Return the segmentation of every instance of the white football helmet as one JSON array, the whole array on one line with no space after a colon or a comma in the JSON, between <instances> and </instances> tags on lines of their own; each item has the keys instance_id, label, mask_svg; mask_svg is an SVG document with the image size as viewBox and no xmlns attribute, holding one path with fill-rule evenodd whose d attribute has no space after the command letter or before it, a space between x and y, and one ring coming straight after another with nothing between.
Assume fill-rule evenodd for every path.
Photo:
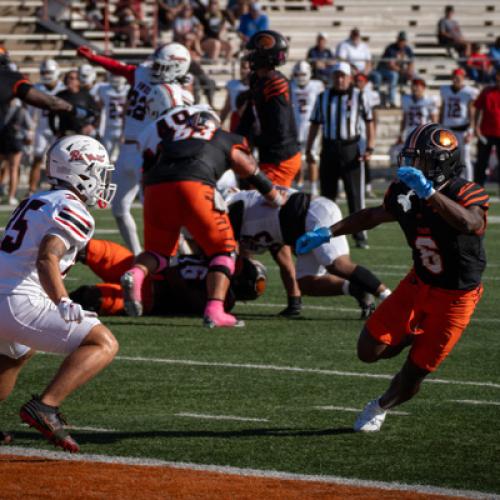
<instances>
[{"instance_id":1,"label":"white football helmet","mask_svg":"<svg viewBox=\"0 0 500 500\"><path fill-rule=\"evenodd\" d=\"M299 87L304 87L308 84L311 79L312 71L310 64L306 61L298 61L294 66L292 76L295 81Z\"/></svg>"},{"instance_id":2,"label":"white football helmet","mask_svg":"<svg viewBox=\"0 0 500 500\"><path fill-rule=\"evenodd\" d=\"M84 64L78 67L78 77L81 85L93 85L96 79L96 72L94 68L89 64Z\"/></svg>"},{"instance_id":3,"label":"white football helmet","mask_svg":"<svg viewBox=\"0 0 500 500\"><path fill-rule=\"evenodd\" d=\"M75 135L60 138L48 151L46 167L49 184L63 188L70 187L81 195L86 205L91 206L96 205L100 208L106 208L113 198L116 190L116 184L111 183L111 174L115 167L111 164L105 148L100 142L88 136L80 135Z\"/></svg>"},{"instance_id":4,"label":"white football helmet","mask_svg":"<svg viewBox=\"0 0 500 500\"><path fill-rule=\"evenodd\" d=\"M176 43L168 43L157 48L151 57L152 61L151 72L151 83L171 83L185 76L188 71L191 61L191 57L187 48L180 44Z\"/></svg>"},{"instance_id":5,"label":"white football helmet","mask_svg":"<svg viewBox=\"0 0 500 500\"><path fill-rule=\"evenodd\" d=\"M40 65L39 69L40 73L40 82L44 84L49 84L54 82L58 80L60 75L60 69L58 63L53 59L48 59L43 61Z\"/></svg>"},{"instance_id":6,"label":"white football helmet","mask_svg":"<svg viewBox=\"0 0 500 500\"><path fill-rule=\"evenodd\" d=\"M182 104L186 104L186 97L184 89L178 85L166 85L156 84L147 97L146 102L146 112L148 117L154 121L171 109Z\"/></svg>"},{"instance_id":7,"label":"white football helmet","mask_svg":"<svg viewBox=\"0 0 500 500\"><path fill-rule=\"evenodd\" d=\"M112 88L118 92L119 92L123 91L127 83L127 81L124 76L115 75L111 74L109 77L109 82Z\"/></svg>"}]
</instances>

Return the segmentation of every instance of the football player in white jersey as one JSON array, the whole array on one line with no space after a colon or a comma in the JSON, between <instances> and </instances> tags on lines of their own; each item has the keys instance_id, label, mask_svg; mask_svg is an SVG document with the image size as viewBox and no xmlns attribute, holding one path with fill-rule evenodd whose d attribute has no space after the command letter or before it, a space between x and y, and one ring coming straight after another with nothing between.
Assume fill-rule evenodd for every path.
<instances>
[{"instance_id":1,"label":"football player in white jersey","mask_svg":"<svg viewBox=\"0 0 500 500\"><path fill-rule=\"evenodd\" d=\"M445 127L453 131L459 142L461 158L461 162L465 167L461 174L467 181L473 181L473 169L470 150L471 144L471 140L474 134L472 126L474 119L474 108L473 104L479 93L477 89L464 84L465 72L462 68L457 68L452 73L452 84L441 87L440 92L441 96L440 123Z\"/></svg>"},{"instance_id":2,"label":"football player in white jersey","mask_svg":"<svg viewBox=\"0 0 500 500\"><path fill-rule=\"evenodd\" d=\"M368 269L350 260L348 243L345 237L334 238L311 253L299 256L294 267L292 260L282 259L285 244L294 247L296 241L304 232L322 225L324 221L339 221L342 217L340 210L334 202L321 196L313 199L307 194L288 189L286 193L289 198L281 208L271 206L258 191L241 191L229 197L228 202L230 219L241 250L256 253L262 253L269 250L279 266L282 279L289 298L288 308L294 307L294 298L296 308L300 311L300 297L295 297L290 295L294 283L298 283L302 295L319 296L351 295L356 298L361 308L361 317L366 318L374 309L373 294L383 301L391 291Z\"/></svg>"},{"instance_id":3,"label":"football player in white jersey","mask_svg":"<svg viewBox=\"0 0 500 500\"><path fill-rule=\"evenodd\" d=\"M131 206L139 191L142 160L138 145L138 136L153 119L147 112L146 102L154 87L163 86L167 93L171 93L171 107L182 105L183 101L177 102L175 89L180 88L189 68L191 58L188 50L183 46L177 43L170 43L161 46L156 49L149 60L138 66L125 64L110 58L95 54L89 47L83 46L78 48L78 54L92 62L100 65L112 73L126 78L131 87L126 108L123 133L124 141L120 148L114 179L117 185L117 191L112 207L112 211L121 234L127 246L137 255L142 251L134 219L131 214Z\"/></svg>"},{"instance_id":4,"label":"football player in white jersey","mask_svg":"<svg viewBox=\"0 0 500 500\"><path fill-rule=\"evenodd\" d=\"M0 400L5 400L13 389L20 369L36 351L42 351L67 355L55 376L40 396L35 396L20 409L20 416L23 421L36 429L55 445L71 452L77 452L80 448L65 429L58 407L71 393L94 377L112 361L118 350L118 344L111 331L100 322L95 313L90 313L69 298L63 279L73 264L78 251L86 245L94 231L94 221L87 207L91 206L106 207L112 199L115 187L109 182L113 168L104 147L96 140L86 136L75 135L59 139L47 152L47 177L53 186L52 190L38 193L24 200L11 215L0 244Z\"/></svg>"},{"instance_id":5,"label":"football player in white jersey","mask_svg":"<svg viewBox=\"0 0 500 500\"><path fill-rule=\"evenodd\" d=\"M55 139L48 122L49 111L38 108L32 107L30 109L32 116L36 123L33 156L33 162L30 173L29 182L29 193L30 195L37 191L39 185L41 168L44 156L48 148ZM60 71L58 63L52 59L47 59L40 64L40 79L39 83L35 84L35 88L46 94L55 95L66 88L59 78L60 76Z\"/></svg>"},{"instance_id":6,"label":"football player in white jersey","mask_svg":"<svg viewBox=\"0 0 500 500\"><path fill-rule=\"evenodd\" d=\"M130 88L124 77L110 74L109 82L100 86L97 93L98 100L101 105L101 115L100 134L102 138L102 142L106 149L112 161L116 159L123 129L124 111L128 92Z\"/></svg>"},{"instance_id":7,"label":"football player in white jersey","mask_svg":"<svg viewBox=\"0 0 500 500\"><path fill-rule=\"evenodd\" d=\"M221 119L221 123L224 123L228 115L230 120L229 130L233 132L236 130L239 120L237 101L238 96L242 93L248 91L249 87L249 80L251 71L250 68L250 64L248 60L243 57L240 61L240 78L229 80L226 84L226 89L227 93L225 102L220 114Z\"/></svg>"},{"instance_id":8,"label":"football player in white jersey","mask_svg":"<svg viewBox=\"0 0 500 500\"><path fill-rule=\"evenodd\" d=\"M432 96L426 96L426 82L420 78L414 78L411 83L411 94L406 94L402 96L402 109L403 113L401 121L398 143L404 143L408 134L417 126L432 122L437 122L438 118L438 109L436 101Z\"/></svg>"},{"instance_id":9,"label":"football player in white jersey","mask_svg":"<svg viewBox=\"0 0 500 500\"><path fill-rule=\"evenodd\" d=\"M292 74L291 89L291 96L297 128L298 138L302 154L302 161L306 160L305 150L310 124L310 116L314 106L317 97L324 89L324 84L319 80L311 80L312 70L310 64L306 61L300 61L295 64ZM318 156L318 137L313 144L312 154L316 161L307 163L310 184L311 194L315 196L318 195L318 170L316 160ZM304 170L302 167L297 182L298 186L302 185L304 181Z\"/></svg>"}]
</instances>

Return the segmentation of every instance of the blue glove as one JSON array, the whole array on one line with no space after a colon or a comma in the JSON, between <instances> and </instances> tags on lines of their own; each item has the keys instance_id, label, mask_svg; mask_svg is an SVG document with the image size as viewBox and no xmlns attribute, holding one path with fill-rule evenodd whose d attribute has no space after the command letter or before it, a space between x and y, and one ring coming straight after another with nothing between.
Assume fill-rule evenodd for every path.
<instances>
[{"instance_id":1,"label":"blue glove","mask_svg":"<svg viewBox=\"0 0 500 500\"><path fill-rule=\"evenodd\" d=\"M308 253L318 247L324 243L328 242L332 236L331 230L327 227L320 227L306 233L299 237L296 243L295 249L297 255L303 255Z\"/></svg>"},{"instance_id":2,"label":"blue glove","mask_svg":"<svg viewBox=\"0 0 500 500\"><path fill-rule=\"evenodd\" d=\"M428 180L419 169L412 167L400 167L397 172L398 179L415 191L415 192L419 198L427 199L434 194L435 190L434 190L432 181Z\"/></svg>"}]
</instances>

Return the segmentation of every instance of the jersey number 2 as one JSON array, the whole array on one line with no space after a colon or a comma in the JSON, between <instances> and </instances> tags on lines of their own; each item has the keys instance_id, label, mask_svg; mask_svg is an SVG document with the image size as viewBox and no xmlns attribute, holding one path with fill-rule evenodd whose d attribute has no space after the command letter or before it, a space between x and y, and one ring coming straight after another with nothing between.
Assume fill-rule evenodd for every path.
<instances>
[{"instance_id":1,"label":"jersey number 2","mask_svg":"<svg viewBox=\"0 0 500 500\"><path fill-rule=\"evenodd\" d=\"M418 236L415 242L415 246L418 250L420 254L422 265L432 273L435 274L440 274L443 270L442 258L438 251L437 246L433 239L427 236Z\"/></svg>"},{"instance_id":2,"label":"jersey number 2","mask_svg":"<svg viewBox=\"0 0 500 500\"><path fill-rule=\"evenodd\" d=\"M25 234L28 228L28 221L24 218L28 210L37 210L46 203L37 199L32 200L26 199L19 206L12 215L5 230L6 234L1 242L0 249L7 253L11 253L19 249L22 244ZM17 236L14 238L6 233L12 230L17 231Z\"/></svg>"}]
</instances>

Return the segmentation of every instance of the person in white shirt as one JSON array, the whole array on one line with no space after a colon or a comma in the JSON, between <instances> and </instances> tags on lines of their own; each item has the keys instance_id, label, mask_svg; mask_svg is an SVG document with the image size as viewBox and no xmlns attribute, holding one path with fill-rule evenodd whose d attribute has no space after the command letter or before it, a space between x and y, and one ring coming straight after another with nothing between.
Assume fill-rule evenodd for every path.
<instances>
[{"instance_id":1,"label":"person in white shirt","mask_svg":"<svg viewBox=\"0 0 500 500\"><path fill-rule=\"evenodd\" d=\"M464 84L465 72L462 68L458 68L452 71L452 84L448 85L442 86L440 90L441 99L440 116L440 123L445 127L453 131L459 142L461 161L465 168L462 172L462 177L469 181L473 181L473 169L470 150L471 146L471 142L474 132L472 126L475 110L473 104L479 93L477 89Z\"/></svg>"},{"instance_id":2,"label":"person in white shirt","mask_svg":"<svg viewBox=\"0 0 500 500\"><path fill-rule=\"evenodd\" d=\"M76 255L89 241L94 231L94 220L87 207L94 206L105 208L111 201L116 187L109 182L113 168L103 145L88 136L76 135L59 139L47 153L47 176L54 189L25 198L12 214L0 243L0 396L0 401L5 400L12 391L21 368L37 351L41 351L67 355L57 373L40 396L35 396L20 409L21 420L35 428L55 445L71 452L79 452L79 446L65 429L58 407L71 393L94 377L112 361L118 350L118 344L111 331L100 322L95 313L85 311L81 305L71 300L64 284L63 278L75 262Z\"/></svg>"},{"instance_id":3,"label":"person in white shirt","mask_svg":"<svg viewBox=\"0 0 500 500\"><path fill-rule=\"evenodd\" d=\"M40 174L44 156L47 150L54 141L54 136L48 122L49 111L34 107L30 107L32 117L36 124L33 155L33 161L30 172L29 183L29 193L30 195L37 191L40 181ZM60 79L60 71L58 63L52 59L47 59L40 64L40 80L34 87L40 91L54 96L66 88Z\"/></svg>"},{"instance_id":4,"label":"person in white shirt","mask_svg":"<svg viewBox=\"0 0 500 500\"><path fill-rule=\"evenodd\" d=\"M438 107L435 99L431 96L426 96L426 82L421 78L414 78L411 83L411 94L406 94L402 96L402 111L403 111L400 128L400 135L398 139L398 143L403 143L410 132L418 126L428 123L438 121Z\"/></svg>"},{"instance_id":5,"label":"person in white shirt","mask_svg":"<svg viewBox=\"0 0 500 500\"><path fill-rule=\"evenodd\" d=\"M357 71L368 75L372 68L372 56L369 48L367 44L361 41L361 36L358 28L353 28L350 33L349 37L338 45L336 49L336 56L339 60L348 62Z\"/></svg>"},{"instance_id":6,"label":"person in white shirt","mask_svg":"<svg viewBox=\"0 0 500 500\"><path fill-rule=\"evenodd\" d=\"M295 120L297 127L298 139L301 149L303 162L306 160L309 177L311 194L316 197L319 193L318 180L318 169L317 164L319 139L316 138L311 151L312 155L309 159L315 161L307 161L305 153L306 145L310 124L310 117L315 103L318 96L324 89L324 84L319 80L311 79L312 69L309 63L305 61L300 61L294 65L291 84L291 98L294 111ZM302 186L304 179L304 170L302 167L297 182L298 187Z\"/></svg>"}]
</instances>

